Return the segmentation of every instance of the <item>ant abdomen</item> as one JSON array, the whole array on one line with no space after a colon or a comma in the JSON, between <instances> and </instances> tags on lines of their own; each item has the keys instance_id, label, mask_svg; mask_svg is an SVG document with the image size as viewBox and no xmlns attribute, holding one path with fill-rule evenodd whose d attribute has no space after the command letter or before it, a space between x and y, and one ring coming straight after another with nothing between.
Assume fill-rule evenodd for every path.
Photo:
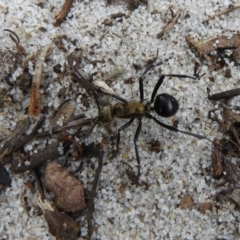
<instances>
[{"instance_id":1,"label":"ant abdomen","mask_svg":"<svg viewBox=\"0 0 240 240\"><path fill-rule=\"evenodd\" d=\"M154 109L157 114L162 117L170 117L174 116L177 112L179 108L179 105L176 99L172 96L166 93L161 93L163 94L159 94L155 99L154 104Z\"/></svg>"}]
</instances>

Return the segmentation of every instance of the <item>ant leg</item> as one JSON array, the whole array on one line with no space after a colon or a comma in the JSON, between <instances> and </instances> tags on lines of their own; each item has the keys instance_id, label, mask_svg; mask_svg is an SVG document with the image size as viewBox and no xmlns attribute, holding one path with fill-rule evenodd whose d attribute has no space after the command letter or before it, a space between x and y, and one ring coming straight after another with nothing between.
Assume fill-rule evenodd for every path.
<instances>
[{"instance_id":1,"label":"ant leg","mask_svg":"<svg viewBox=\"0 0 240 240\"><path fill-rule=\"evenodd\" d=\"M98 98L99 98L97 93L94 88L82 75L77 69L74 65L73 67L75 71L73 74L74 74L78 82L83 85L83 87L87 90L93 91L91 92L93 93L98 109L99 110L100 110L100 106Z\"/></svg>"},{"instance_id":2,"label":"ant leg","mask_svg":"<svg viewBox=\"0 0 240 240\"><path fill-rule=\"evenodd\" d=\"M129 121L122 126L118 129L117 137L116 154L118 152L119 148L120 136L120 132L125 129L129 127L133 122L135 118L133 117L129 120L131 121Z\"/></svg>"},{"instance_id":3,"label":"ant leg","mask_svg":"<svg viewBox=\"0 0 240 240\"><path fill-rule=\"evenodd\" d=\"M158 120L153 116L149 113L146 113L146 117L150 119L152 119L159 125L169 130L177 132L181 132L181 133L195 137L199 139L205 139L211 142L212 143L214 142L212 141L208 138L205 136L189 132L180 130L179 129L172 126L166 124Z\"/></svg>"},{"instance_id":4,"label":"ant leg","mask_svg":"<svg viewBox=\"0 0 240 240\"><path fill-rule=\"evenodd\" d=\"M145 75L155 66L154 62L155 64L158 54L158 49L157 51L157 55L155 60L147 66L145 70L142 74L139 79L139 85L140 97L140 101L143 102L144 98L144 94L143 83L143 79L144 75ZM156 64L158 65L162 63L161 61L160 63Z\"/></svg>"},{"instance_id":5,"label":"ant leg","mask_svg":"<svg viewBox=\"0 0 240 240\"><path fill-rule=\"evenodd\" d=\"M189 75L173 74L163 74L165 75L161 75L157 83L154 88L153 93L152 91L151 102L152 104L154 101L155 96L159 88L162 84L164 79L166 76L171 77L185 78L189 78L196 79L195 77Z\"/></svg>"},{"instance_id":6,"label":"ant leg","mask_svg":"<svg viewBox=\"0 0 240 240\"><path fill-rule=\"evenodd\" d=\"M94 121L94 122L91 128L89 129L84 137L85 138L89 136L99 121L99 117L97 117Z\"/></svg>"},{"instance_id":7,"label":"ant leg","mask_svg":"<svg viewBox=\"0 0 240 240\"><path fill-rule=\"evenodd\" d=\"M140 118L139 122L134 138L134 140L135 152L138 165L138 174L137 178L141 177L140 176L140 159L138 150L137 145L137 143L141 129L142 125L141 119Z\"/></svg>"}]
</instances>

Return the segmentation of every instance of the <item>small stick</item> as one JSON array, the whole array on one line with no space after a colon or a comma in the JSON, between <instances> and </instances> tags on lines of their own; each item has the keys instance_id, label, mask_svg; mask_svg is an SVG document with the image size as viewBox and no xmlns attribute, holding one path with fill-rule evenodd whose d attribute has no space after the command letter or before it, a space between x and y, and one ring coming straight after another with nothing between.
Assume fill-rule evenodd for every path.
<instances>
[{"instance_id":1,"label":"small stick","mask_svg":"<svg viewBox=\"0 0 240 240\"><path fill-rule=\"evenodd\" d=\"M44 62L47 55L48 51L50 47L50 44L46 46L40 54L35 67L35 73L34 78L32 84L30 96L29 113L30 115L34 115L35 116L39 114L41 110L40 107L40 94L39 89L40 91L40 86L42 75L43 62Z\"/></svg>"},{"instance_id":2,"label":"small stick","mask_svg":"<svg viewBox=\"0 0 240 240\"><path fill-rule=\"evenodd\" d=\"M89 125L93 122L92 121L91 119L87 119L85 120L84 120L80 122L76 122L70 123L67 125L56 127L52 129L52 133L55 134L60 132L66 130L73 128L79 128L84 126ZM35 136L38 137L45 137L49 135L49 131L44 131L46 132L39 133Z\"/></svg>"},{"instance_id":3,"label":"small stick","mask_svg":"<svg viewBox=\"0 0 240 240\"><path fill-rule=\"evenodd\" d=\"M175 17L168 22L167 24L160 33L157 34L157 38L161 39L160 38L164 35L164 33L173 28L173 27L177 21L180 15L181 11L181 9L178 9L178 10Z\"/></svg>"},{"instance_id":4,"label":"small stick","mask_svg":"<svg viewBox=\"0 0 240 240\"><path fill-rule=\"evenodd\" d=\"M209 88L208 91L208 99L211 100L216 100L216 101L218 100L227 99L240 95L240 88L236 88L236 89L229 90L222 92L210 95L209 92Z\"/></svg>"},{"instance_id":5,"label":"small stick","mask_svg":"<svg viewBox=\"0 0 240 240\"><path fill-rule=\"evenodd\" d=\"M54 28L55 27L61 26L60 25L63 20L67 15L73 3L73 0L66 0L62 8L62 9L55 17L56 20L54 24Z\"/></svg>"},{"instance_id":6,"label":"small stick","mask_svg":"<svg viewBox=\"0 0 240 240\"><path fill-rule=\"evenodd\" d=\"M240 8L240 4L238 5L237 5L226 10L220 12L208 18L201 23L203 23L207 22L212 19L216 17L221 15L226 14L239 8Z\"/></svg>"},{"instance_id":7,"label":"small stick","mask_svg":"<svg viewBox=\"0 0 240 240\"><path fill-rule=\"evenodd\" d=\"M7 31L11 33L16 37L14 38L10 33L9 36L11 39L16 45L16 47L19 53L23 55L26 55L26 51L20 44L20 40L17 34L11 30L9 29L4 29L4 31Z\"/></svg>"}]
</instances>

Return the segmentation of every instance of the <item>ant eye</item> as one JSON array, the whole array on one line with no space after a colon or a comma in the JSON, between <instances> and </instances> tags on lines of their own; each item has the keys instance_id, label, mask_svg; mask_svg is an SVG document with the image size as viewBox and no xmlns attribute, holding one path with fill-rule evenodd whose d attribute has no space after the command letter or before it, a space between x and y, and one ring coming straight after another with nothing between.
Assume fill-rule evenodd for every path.
<instances>
[{"instance_id":1,"label":"ant eye","mask_svg":"<svg viewBox=\"0 0 240 240\"><path fill-rule=\"evenodd\" d=\"M166 117L171 117L176 114L179 108L179 106L177 100L172 96L166 93L162 93L164 94L159 94L156 98L154 104L154 109L159 116Z\"/></svg>"}]
</instances>

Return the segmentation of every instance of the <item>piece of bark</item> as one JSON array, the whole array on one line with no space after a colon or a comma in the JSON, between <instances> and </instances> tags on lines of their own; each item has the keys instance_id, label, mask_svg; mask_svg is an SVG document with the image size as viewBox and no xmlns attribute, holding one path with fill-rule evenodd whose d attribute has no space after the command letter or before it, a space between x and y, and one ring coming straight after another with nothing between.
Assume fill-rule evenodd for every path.
<instances>
[{"instance_id":1,"label":"piece of bark","mask_svg":"<svg viewBox=\"0 0 240 240\"><path fill-rule=\"evenodd\" d=\"M186 36L186 40L189 46L196 55L198 55L201 60L204 60L206 55L215 50L220 49L234 49L233 52L233 57L236 63L240 65L240 33L237 33L230 38L226 36L215 36L205 40L197 40L193 38L190 36Z\"/></svg>"},{"instance_id":2,"label":"piece of bark","mask_svg":"<svg viewBox=\"0 0 240 240\"><path fill-rule=\"evenodd\" d=\"M58 149L58 142L50 145L49 145L43 149L38 151L38 152L30 156L25 156L24 158L20 158L12 161L11 166L11 170L16 173L21 173L32 169L36 167L49 160L53 160L58 158L62 156L63 154L60 153ZM27 160L27 165L26 163Z\"/></svg>"}]
</instances>

